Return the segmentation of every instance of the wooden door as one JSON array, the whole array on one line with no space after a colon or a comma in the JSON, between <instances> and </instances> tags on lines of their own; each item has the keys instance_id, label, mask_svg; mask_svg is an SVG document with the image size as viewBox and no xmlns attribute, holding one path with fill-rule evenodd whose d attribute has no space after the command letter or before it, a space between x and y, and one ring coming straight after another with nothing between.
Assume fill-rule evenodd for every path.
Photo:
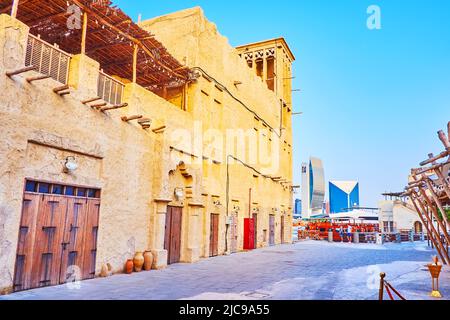
<instances>
[{"instance_id":1,"label":"wooden door","mask_svg":"<svg viewBox=\"0 0 450 320\"><path fill-rule=\"evenodd\" d=\"M18 244L14 278L14 291L18 291L66 283L67 280L81 280L93 278L95 274L95 261L97 242L97 236L100 199L92 199L60 195L25 192L24 197Z\"/></svg>"},{"instance_id":2,"label":"wooden door","mask_svg":"<svg viewBox=\"0 0 450 320\"><path fill-rule=\"evenodd\" d=\"M254 248L256 249L258 248L257 244L258 240L258 231L257 233L258 227L258 215L254 213L253 215L254 225Z\"/></svg>"},{"instance_id":3,"label":"wooden door","mask_svg":"<svg viewBox=\"0 0 450 320\"><path fill-rule=\"evenodd\" d=\"M89 199L87 202L87 211L86 215L84 236L83 253L82 275L83 279L92 279L95 277L95 273L97 250L97 245L99 225L100 209L100 199Z\"/></svg>"},{"instance_id":4,"label":"wooden door","mask_svg":"<svg viewBox=\"0 0 450 320\"><path fill-rule=\"evenodd\" d=\"M271 215L269 217L269 244L270 246L274 246L275 244L275 216Z\"/></svg>"},{"instance_id":5,"label":"wooden door","mask_svg":"<svg viewBox=\"0 0 450 320\"><path fill-rule=\"evenodd\" d=\"M281 243L283 244L285 241L285 217L283 216L281 216L281 226L280 230L281 234Z\"/></svg>"},{"instance_id":6,"label":"wooden door","mask_svg":"<svg viewBox=\"0 0 450 320\"><path fill-rule=\"evenodd\" d=\"M80 269L83 265L83 249L85 233L85 229L84 229L87 213L87 200L79 198L71 198L67 200L67 213L65 222L64 235L62 243L62 257L60 277L60 283L64 283L70 279L73 279L73 270L72 266L78 266ZM75 275L77 278L82 276L81 275Z\"/></svg>"},{"instance_id":7,"label":"wooden door","mask_svg":"<svg viewBox=\"0 0 450 320\"><path fill-rule=\"evenodd\" d=\"M168 264L172 264L180 262L181 254L181 246L182 208L168 206L166 217L165 244L165 248L168 252Z\"/></svg>"},{"instance_id":8,"label":"wooden door","mask_svg":"<svg viewBox=\"0 0 450 320\"><path fill-rule=\"evenodd\" d=\"M218 252L219 234L219 215L217 214L211 214L211 218L210 237L210 257L214 257L218 256Z\"/></svg>"},{"instance_id":9,"label":"wooden door","mask_svg":"<svg viewBox=\"0 0 450 320\"><path fill-rule=\"evenodd\" d=\"M233 214L232 217L232 222L230 227L231 229L231 253L236 253L238 250L238 218L236 214Z\"/></svg>"},{"instance_id":10,"label":"wooden door","mask_svg":"<svg viewBox=\"0 0 450 320\"><path fill-rule=\"evenodd\" d=\"M31 288L35 288L48 286L52 286L60 284L60 277L62 250L62 246L64 231L64 222L66 217L67 201L63 197L47 195L43 195L41 200L37 218L34 243L34 251L32 255L32 261L33 265L31 277Z\"/></svg>"},{"instance_id":11,"label":"wooden door","mask_svg":"<svg viewBox=\"0 0 450 320\"><path fill-rule=\"evenodd\" d=\"M36 221L38 214L40 203L42 199L42 195L36 194L25 194L23 201L22 215L19 230L19 234L17 251L14 282L14 291L19 291L31 289L33 263L33 255L36 232Z\"/></svg>"}]
</instances>

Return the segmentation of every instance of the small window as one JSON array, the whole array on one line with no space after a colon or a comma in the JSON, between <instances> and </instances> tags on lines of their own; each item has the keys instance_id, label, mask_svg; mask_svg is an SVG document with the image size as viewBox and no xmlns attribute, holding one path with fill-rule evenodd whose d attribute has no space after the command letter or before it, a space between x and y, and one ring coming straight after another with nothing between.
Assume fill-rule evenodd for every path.
<instances>
[{"instance_id":1,"label":"small window","mask_svg":"<svg viewBox=\"0 0 450 320\"><path fill-rule=\"evenodd\" d=\"M53 185L52 190L52 192L53 194L62 195L64 194L64 187L60 185Z\"/></svg>"},{"instance_id":2,"label":"small window","mask_svg":"<svg viewBox=\"0 0 450 320\"><path fill-rule=\"evenodd\" d=\"M73 196L75 195L75 191L74 187L67 186L65 189L65 195L69 196Z\"/></svg>"},{"instance_id":3,"label":"small window","mask_svg":"<svg viewBox=\"0 0 450 320\"><path fill-rule=\"evenodd\" d=\"M99 190L95 189L89 189L88 192L88 196L86 197L93 198L99 198L100 192Z\"/></svg>"},{"instance_id":4,"label":"small window","mask_svg":"<svg viewBox=\"0 0 450 320\"><path fill-rule=\"evenodd\" d=\"M37 188L37 183L33 181L26 181L26 189L25 187L26 192L36 192Z\"/></svg>"},{"instance_id":5,"label":"small window","mask_svg":"<svg viewBox=\"0 0 450 320\"><path fill-rule=\"evenodd\" d=\"M78 188L77 190L77 194L75 194L79 197L85 197L86 195L86 189L84 188Z\"/></svg>"},{"instance_id":6,"label":"small window","mask_svg":"<svg viewBox=\"0 0 450 320\"><path fill-rule=\"evenodd\" d=\"M50 193L50 185L46 183L39 183L38 193L39 191L39 193L43 193L47 194Z\"/></svg>"}]
</instances>

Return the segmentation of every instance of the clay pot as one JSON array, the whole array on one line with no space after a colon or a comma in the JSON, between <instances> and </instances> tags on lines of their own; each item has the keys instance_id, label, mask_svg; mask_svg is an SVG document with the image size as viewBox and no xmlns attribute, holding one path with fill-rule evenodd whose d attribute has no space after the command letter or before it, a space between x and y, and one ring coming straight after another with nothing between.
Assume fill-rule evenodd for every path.
<instances>
[{"instance_id":1,"label":"clay pot","mask_svg":"<svg viewBox=\"0 0 450 320\"><path fill-rule=\"evenodd\" d=\"M137 252L135 255L133 260L134 264L134 270L137 272L141 272L144 264L144 256L142 252Z\"/></svg>"},{"instance_id":2,"label":"clay pot","mask_svg":"<svg viewBox=\"0 0 450 320\"><path fill-rule=\"evenodd\" d=\"M144 270L146 271L150 271L152 269L153 261L154 260L153 255L150 251L146 251L144 254Z\"/></svg>"},{"instance_id":3,"label":"clay pot","mask_svg":"<svg viewBox=\"0 0 450 320\"><path fill-rule=\"evenodd\" d=\"M100 276L101 277L108 277L112 275L112 267L108 262L107 264L103 264L101 269Z\"/></svg>"},{"instance_id":4,"label":"clay pot","mask_svg":"<svg viewBox=\"0 0 450 320\"><path fill-rule=\"evenodd\" d=\"M127 274L131 274L133 272L134 264L133 260L131 259L127 260L127 261L125 265L125 273Z\"/></svg>"}]
</instances>

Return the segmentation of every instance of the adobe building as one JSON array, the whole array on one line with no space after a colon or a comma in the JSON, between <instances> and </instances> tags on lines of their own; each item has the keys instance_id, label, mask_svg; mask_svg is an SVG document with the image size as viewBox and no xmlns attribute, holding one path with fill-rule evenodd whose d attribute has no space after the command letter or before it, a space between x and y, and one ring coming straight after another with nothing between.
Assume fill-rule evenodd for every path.
<instances>
[{"instance_id":1,"label":"adobe building","mask_svg":"<svg viewBox=\"0 0 450 320\"><path fill-rule=\"evenodd\" d=\"M40 1L9 1L0 3L0 111L2 143L0 149L0 291L4 293L65 283L74 279L88 279L99 275L102 266L109 263L115 273L123 272L125 262L140 251L151 251L154 256L154 268L159 269L178 262L192 263L204 258L243 251L252 240L255 248L291 242L292 224L292 112L291 85L293 56L284 38L233 48L198 7L136 24L119 9L112 7L109 1L95 2L84 0L53 0L40 7Z\"/></svg>"}]
</instances>

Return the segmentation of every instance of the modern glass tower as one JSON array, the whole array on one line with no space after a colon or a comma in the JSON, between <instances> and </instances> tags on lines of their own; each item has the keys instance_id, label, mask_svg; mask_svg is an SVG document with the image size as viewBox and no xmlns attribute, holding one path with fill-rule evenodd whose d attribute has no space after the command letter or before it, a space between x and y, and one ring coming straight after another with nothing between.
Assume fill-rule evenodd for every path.
<instances>
[{"instance_id":1,"label":"modern glass tower","mask_svg":"<svg viewBox=\"0 0 450 320\"><path fill-rule=\"evenodd\" d=\"M307 163L302 164L302 219L308 219L323 215L323 205L325 197L325 189L324 170L322 161L317 158L311 158L308 165Z\"/></svg>"}]
</instances>

